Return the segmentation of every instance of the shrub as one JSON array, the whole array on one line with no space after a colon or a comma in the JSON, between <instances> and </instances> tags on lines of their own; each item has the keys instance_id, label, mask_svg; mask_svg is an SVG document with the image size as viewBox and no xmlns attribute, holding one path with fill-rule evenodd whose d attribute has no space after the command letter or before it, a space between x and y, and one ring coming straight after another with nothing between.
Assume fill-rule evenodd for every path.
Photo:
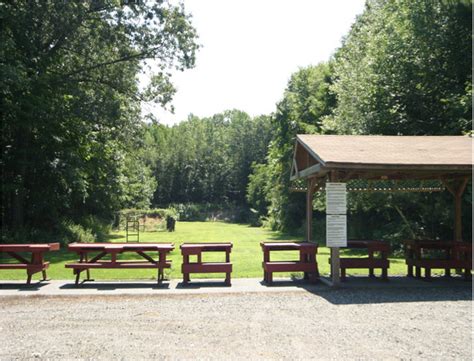
<instances>
[{"instance_id":1,"label":"shrub","mask_svg":"<svg viewBox=\"0 0 474 361\"><path fill-rule=\"evenodd\" d=\"M61 244L68 244L74 242L81 242L90 243L95 241L96 239L91 229L85 228L84 226L75 223L69 220L66 220L61 223L61 230L60 230L63 235Z\"/></svg>"}]
</instances>

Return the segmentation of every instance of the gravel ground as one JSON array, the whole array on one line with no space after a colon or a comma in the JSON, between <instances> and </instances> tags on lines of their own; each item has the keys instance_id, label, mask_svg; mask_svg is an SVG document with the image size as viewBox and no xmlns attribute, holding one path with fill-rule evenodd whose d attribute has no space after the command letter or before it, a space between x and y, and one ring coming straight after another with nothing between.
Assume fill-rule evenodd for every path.
<instances>
[{"instance_id":1,"label":"gravel ground","mask_svg":"<svg viewBox=\"0 0 474 361\"><path fill-rule=\"evenodd\" d=\"M426 289L342 290L329 289L312 293L266 293L136 296L0 297L0 360L23 359L217 359L221 360L234 359L378 359L472 360L472 298L470 289Z\"/></svg>"}]
</instances>

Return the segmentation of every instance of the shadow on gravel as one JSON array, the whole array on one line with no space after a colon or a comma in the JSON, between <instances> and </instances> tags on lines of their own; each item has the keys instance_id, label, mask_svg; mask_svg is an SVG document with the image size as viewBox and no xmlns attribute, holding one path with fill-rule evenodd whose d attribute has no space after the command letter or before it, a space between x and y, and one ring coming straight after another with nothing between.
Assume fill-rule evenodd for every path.
<instances>
[{"instance_id":1,"label":"shadow on gravel","mask_svg":"<svg viewBox=\"0 0 474 361\"><path fill-rule=\"evenodd\" d=\"M73 283L63 285L58 288L68 290L93 289L100 291L114 291L118 289L169 289L169 283L164 283L160 285L153 283L135 283L109 282L105 283L95 282L93 283L81 283L77 286Z\"/></svg>"},{"instance_id":2,"label":"shadow on gravel","mask_svg":"<svg viewBox=\"0 0 474 361\"><path fill-rule=\"evenodd\" d=\"M228 286L222 281L216 280L215 282L211 281L212 282L206 281L192 281L189 283L185 284L182 282L178 283L176 287L178 289L190 289L211 288L215 288L230 287L232 286Z\"/></svg>"},{"instance_id":3,"label":"shadow on gravel","mask_svg":"<svg viewBox=\"0 0 474 361\"><path fill-rule=\"evenodd\" d=\"M25 283L14 283L0 284L0 290L10 290L27 291L31 292L32 291L38 291L43 287L49 284L47 283L49 282L36 282L38 283L33 283L29 285Z\"/></svg>"},{"instance_id":4,"label":"shadow on gravel","mask_svg":"<svg viewBox=\"0 0 474 361\"><path fill-rule=\"evenodd\" d=\"M308 286L297 286L305 288L308 292L325 299L329 302L336 305L365 304L415 302L458 301L468 301L472 300L472 284L459 278L454 278L446 280L441 278L434 278L429 282L403 277L398 277L387 282L361 278L357 279L350 279L339 288L331 288L329 285L322 289Z\"/></svg>"}]
</instances>

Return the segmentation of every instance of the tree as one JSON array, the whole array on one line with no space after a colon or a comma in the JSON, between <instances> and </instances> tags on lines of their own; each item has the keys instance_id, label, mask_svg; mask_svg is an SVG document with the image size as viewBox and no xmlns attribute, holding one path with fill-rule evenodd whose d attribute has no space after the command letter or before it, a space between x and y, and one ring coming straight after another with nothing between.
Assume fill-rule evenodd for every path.
<instances>
[{"instance_id":1,"label":"tree","mask_svg":"<svg viewBox=\"0 0 474 361\"><path fill-rule=\"evenodd\" d=\"M263 116L252 118L244 112L236 110L231 110L206 118L199 118L191 115L187 120L171 127L167 127L159 124L149 124L145 139L146 145L145 158L147 163L152 168L158 184L155 194L154 205L164 205L176 202L194 202L199 203L218 202L222 203L231 202L241 205L246 205L245 194L252 163L264 161L270 140L272 136L272 127L269 117Z\"/></svg>"},{"instance_id":2,"label":"tree","mask_svg":"<svg viewBox=\"0 0 474 361\"><path fill-rule=\"evenodd\" d=\"M320 133L323 118L331 113L335 105L335 96L329 91L332 83L331 66L328 62L301 69L292 75L282 100L278 103L276 113L272 116L275 135L271 143L267 158L267 166L262 167L254 166L256 173L266 169L268 185L259 185L268 191L258 191L266 194L268 206L268 214L270 218L270 222L274 228L285 230L299 227L304 219L304 198L301 193L290 193L290 172L293 149L297 133ZM250 179L248 199L255 199L257 184L254 182L260 182L264 178L257 173ZM262 210L263 201L253 202L256 208Z\"/></svg>"},{"instance_id":3,"label":"tree","mask_svg":"<svg viewBox=\"0 0 474 361\"><path fill-rule=\"evenodd\" d=\"M471 29L472 15L471 2L464 1L392 0L373 0L367 2L365 11L356 21L334 58L334 82L331 88L337 98L337 106L333 113L323 120L323 131L342 134L423 135L459 135L471 130L472 96L472 36ZM392 195L381 194L377 195L352 195L350 208L352 227L360 230L359 237L376 238L381 236L399 240L412 234L399 231L407 226L398 213L397 209L404 212L407 220L418 237L451 239L452 197L448 194L400 194ZM472 224L464 221L464 235L472 234ZM463 219L471 219L472 207L465 206ZM464 197L466 206L471 204L470 186Z\"/></svg>"},{"instance_id":4,"label":"tree","mask_svg":"<svg viewBox=\"0 0 474 361\"><path fill-rule=\"evenodd\" d=\"M388 0L372 0L367 2L365 11L358 19L336 54L334 63L335 81L332 89L337 96L338 105L333 115L325 120L325 128L343 134L440 135L459 134L471 130L472 94L472 38L471 29L472 15L471 2L466 1Z\"/></svg>"},{"instance_id":5,"label":"tree","mask_svg":"<svg viewBox=\"0 0 474 361\"><path fill-rule=\"evenodd\" d=\"M164 1L156 2L142 1L138 5L120 6L121 1L98 0L86 2L64 1L41 2L19 1L0 4L2 22L0 58L0 87L2 95L2 223L4 228L18 229L25 227L52 229L58 222L58 218L90 214L110 217L112 212L123 205L133 203L133 194L140 194L143 190L131 189L143 182L131 181L129 170L133 162L129 156L141 131L139 115L140 101L154 101L164 105L168 104L174 92L168 72L172 68L183 69L194 65L196 34L182 6L176 6ZM147 88L139 92L137 76L140 71L151 71L151 61L156 72Z\"/></svg>"}]
</instances>

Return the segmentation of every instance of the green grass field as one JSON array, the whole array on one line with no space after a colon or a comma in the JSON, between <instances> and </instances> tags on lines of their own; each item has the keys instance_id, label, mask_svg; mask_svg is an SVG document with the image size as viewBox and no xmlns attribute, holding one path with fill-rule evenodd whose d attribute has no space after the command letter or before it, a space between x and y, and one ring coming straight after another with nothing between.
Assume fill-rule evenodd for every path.
<instances>
[{"instance_id":1,"label":"green grass field","mask_svg":"<svg viewBox=\"0 0 474 361\"><path fill-rule=\"evenodd\" d=\"M232 241L234 246L231 255L231 261L233 265L233 278L262 277L262 252L259 243L264 240L282 241L287 240L302 240L302 238L270 231L265 229L246 225L220 222L178 222L174 233L163 232L148 232L140 234L140 242L174 242L175 249L168 258L172 260L172 270L166 270L166 276L175 279L181 278L181 267L182 257L178 246L184 242L219 242ZM65 263L76 261L76 255L64 250L57 252L50 252L46 254L46 260L52 262L48 271L49 278L59 280L73 279L73 271L64 267ZM142 270L91 270L91 275L95 280L120 279L151 279L156 278L156 271L148 269ZM326 276L329 272L329 266L328 262L329 250L325 247L319 247L317 257L320 273ZM406 270L403 259L397 258L391 258L389 274L406 275ZM22 270L2 270L0 274L0 279L7 280L26 279L26 272ZM278 252L272 254L272 259L281 260L297 259L297 254L293 252ZM125 242L125 232L115 232L110 235L109 241L116 242ZM204 255L203 261L223 259L224 255L220 253L210 253ZM191 278L219 278L224 276L204 274L195 276ZM362 270L349 270L348 274L367 274ZM39 279L40 273L33 277Z\"/></svg>"}]
</instances>

